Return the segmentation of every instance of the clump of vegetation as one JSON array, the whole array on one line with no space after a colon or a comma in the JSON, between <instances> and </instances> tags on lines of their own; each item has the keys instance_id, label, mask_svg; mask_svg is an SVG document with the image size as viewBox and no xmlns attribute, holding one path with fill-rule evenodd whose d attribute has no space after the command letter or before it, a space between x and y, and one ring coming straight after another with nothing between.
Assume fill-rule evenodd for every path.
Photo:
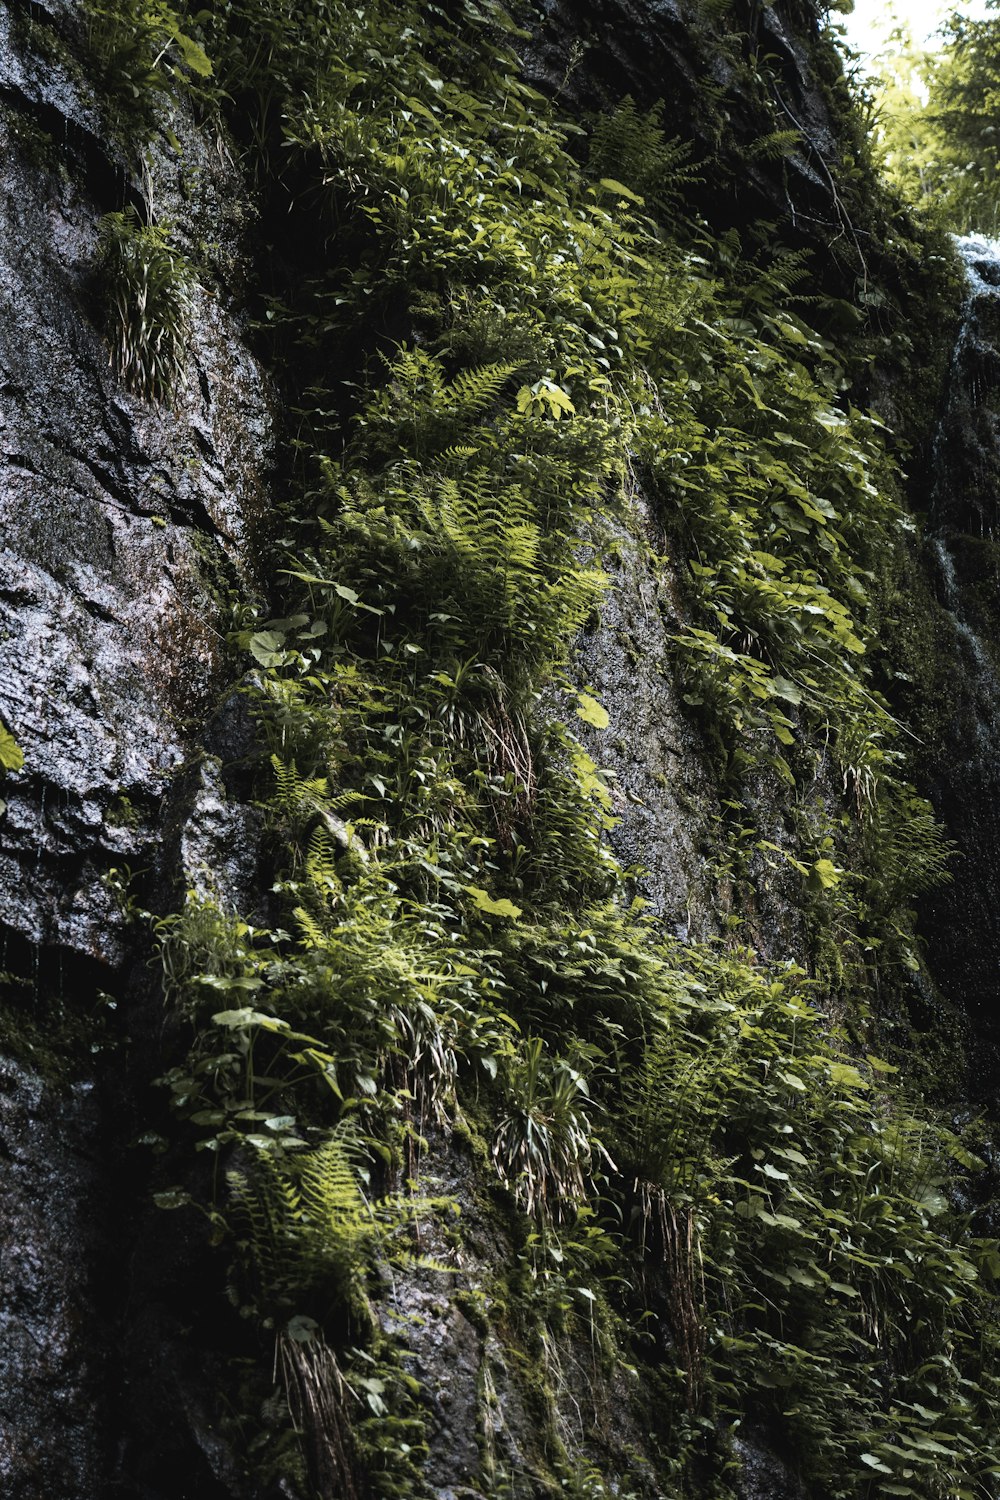
<instances>
[{"instance_id":1,"label":"clump of vegetation","mask_svg":"<svg viewBox=\"0 0 1000 1500\"><path fill-rule=\"evenodd\" d=\"M299 422L279 615L237 633L256 674L249 692L269 756L261 770L277 857L273 915L260 923L196 897L158 926L168 1000L190 1028L190 1049L165 1078L187 1141L230 1162L229 1192L205 1208L238 1267L233 1297L275 1339L290 1411L305 1434L313 1487L351 1490L364 1443L376 1495L419 1494L422 1415L396 1339L369 1312L413 1229L394 1194L429 1125L447 1129L465 1108L494 1122L488 1149L525 1245L512 1337L598 1336L598 1307L614 1302L618 1321L607 1359L658 1371L657 1462L674 1493L728 1494L726 1433L745 1417L780 1431L805 1479L835 1499L975 1494L997 1473L995 1341L989 1286L1000 1260L948 1201L949 1178L978 1164L959 1139L909 1103L865 1037L872 967L910 949L915 885L942 877L946 849L928 808L907 785L896 731L868 664L876 621L872 560L900 535L895 476L876 423L849 403L839 351L806 322L794 294L796 257L749 265L736 235L714 243L678 212L685 160L631 103L597 135L591 172L569 154L570 134L518 73L515 27L500 5L461 4L458 28L431 6L326 1L300 8L295 32L278 0L236 0L204 21L204 42L290 229L267 319ZM769 964L733 941L679 945L643 912L611 850L614 798L567 705L600 733L607 713L572 681L573 644L607 587L600 561L605 519L628 522L639 482L686 567L684 617L663 670L682 677L689 704L712 729L740 838L753 776L785 786L796 816L787 847L749 831L757 857L783 862L799 881L812 935L855 961ZM517 1493L557 1488L562 1461L556 1437ZM343 377L338 350L372 350L371 329L396 329ZM834 998L853 1030L841 1035L827 1017Z\"/></svg>"},{"instance_id":2,"label":"clump of vegetation","mask_svg":"<svg viewBox=\"0 0 1000 1500\"><path fill-rule=\"evenodd\" d=\"M182 383L190 324L194 276L183 254L171 242L168 226L143 223L134 207L126 210L105 215L101 222L99 253L101 290L108 309L108 332L113 362L121 379L145 399L166 402Z\"/></svg>"},{"instance_id":3,"label":"clump of vegetation","mask_svg":"<svg viewBox=\"0 0 1000 1500\"><path fill-rule=\"evenodd\" d=\"M116 126L127 134L129 121L154 128L157 104L168 103L171 93L178 88L197 92L206 103L211 97L207 83L212 77L212 64L196 35L199 20L197 13L189 21L178 8L161 0L113 0L109 3L89 5L90 41L100 78L102 98L111 103Z\"/></svg>"}]
</instances>

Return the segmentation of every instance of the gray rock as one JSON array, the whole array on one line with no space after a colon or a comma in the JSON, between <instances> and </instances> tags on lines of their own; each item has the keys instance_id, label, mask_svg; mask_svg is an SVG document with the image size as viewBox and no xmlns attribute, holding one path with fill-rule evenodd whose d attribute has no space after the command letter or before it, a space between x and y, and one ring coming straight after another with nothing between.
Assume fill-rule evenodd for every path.
<instances>
[{"instance_id":1,"label":"gray rock","mask_svg":"<svg viewBox=\"0 0 1000 1500\"><path fill-rule=\"evenodd\" d=\"M607 729L587 731L568 706L568 721L587 742L598 765L609 773L616 825L611 842L622 865L640 870L639 887L652 909L683 936L700 935L707 929L704 902L707 882L702 849L709 820L717 809L702 744L684 709L681 687L671 669L670 631L681 628L671 594L676 586L668 568L653 569L642 544L650 521L643 501L635 497L630 518L631 530L616 529L616 561L608 566L611 585L602 602L598 623L581 638L575 670L582 684L595 695L610 717Z\"/></svg>"},{"instance_id":2,"label":"gray rock","mask_svg":"<svg viewBox=\"0 0 1000 1500\"><path fill-rule=\"evenodd\" d=\"M0 643L7 669L0 676L0 714L25 749L25 769L6 784L7 815L0 859L0 913L35 942L60 943L114 963L122 957L120 926L101 883L109 867L141 860L155 837L160 805L172 771L183 761L226 675L224 588L253 589L252 537L270 453L269 393L221 284L198 289L185 380L173 407L152 406L122 388L111 371L91 292L100 215L115 203L95 201L72 153L64 173L43 173L18 150L18 113L3 118L5 168L0 188ZM197 144L199 181L214 172L215 190L201 199L218 210L241 199L241 185L230 163ZM189 233L231 242L229 225L194 215L187 207ZM180 167L175 155L164 161L163 206L173 206ZM64 81L39 97L49 111L68 109ZM15 74L9 36L5 51L9 74Z\"/></svg>"},{"instance_id":3,"label":"gray rock","mask_svg":"<svg viewBox=\"0 0 1000 1500\"><path fill-rule=\"evenodd\" d=\"M4 1205L0 1223L0 1491L11 1500L38 1500L39 1495L66 1500L97 1496L104 1435L99 1397L107 1377L105 1336L95 1295L99 1261L95 1196L104 1192L95 1151L100 1117L92 1087L84 1082L68 1089L56 1089L14 1062L0 1058L0 1168Z\"/></svg>"},{"instance_id":4,"label":"gray rock","mask_svg":"<svg viewBox=\"0 0 1000 1500\"><path fill-rule=\"evenodd\" d=\"M802 1500L803 1490L772 1450L759 1445L747 1436L734 1441L734 1450L741 1463L737 1492L740 1500Z\"/></svg>"},{"instance_id":5,"label":"gray rock","mask_svg":"<svg viewBox=\"0 0 1000 1500\"><path fill-rule=\"evenodd\" d=\"M98 991L124 987L123 972L141 956L121 908L114 870L162 884L169 859L195 877L211 862L221 899L242 900L254 867L252 818L230 812L214 761L200 761L200 743L221 689L234 675L226 643L228 590L255 594L255 544L271 463L271 393L248 343L239 303L244 277L242 232L252 219L247 188L217 132L200 132L181 110L171 122L182 152L160 140L140 180L114 143L82 73L78 7L51 0L46 5L0 7L0 716L26 753L23 772L3 778L0 826L0 969L12 967L35 988L26 1000L16 985L0 1004L0 1488L12 1500L95 1500L105 1494L118 1423L109 1408L120 1362L108 1350L118 1336L129 1275L108 1227L127 1201L133 1158L124 1156L131 1051L108 1051L98 1039ZM177 220L199 273L183 382L171 403L152 405L123 388L110 365L94 271L101 215L142 200L153 214ZM156 1072L162 1008L141 966L129 993L128 1030L141 1038L142 1086ZM189 1428L176 1446L218 1468L216 1441L179 1402L172 1420ZM42 967L66 978L66 992L42 1003ZM73 1068L63 1067L58 1030L75 1027ZM175 772L192 759L200 763L172 789ZM37 1028L51 1028L54 1056Z\"/></svg>"}]
</instances>

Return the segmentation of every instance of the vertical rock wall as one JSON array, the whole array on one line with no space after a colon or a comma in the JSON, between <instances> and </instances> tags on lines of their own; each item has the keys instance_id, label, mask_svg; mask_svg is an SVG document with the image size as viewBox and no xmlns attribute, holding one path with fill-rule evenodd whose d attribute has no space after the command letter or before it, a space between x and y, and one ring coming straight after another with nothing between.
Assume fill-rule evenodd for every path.
<instances>
[{"instance_id":1,"label":"vertical rock wall","mask_svg":"<svg viewBox=\"0 0 1000 1500\"><path fill-rule=\"evenodd\" d=\"M924 755L934 800L959 848L951 882L928 902L927 920L931 965L946 997L967 1016L975 1041L967 1086L977 1103L991 1107L1000 1078L1000 1028L995 1011L1000 964L1000 768L996 745L1000 726L1000 300L1000 255L994 243L970 239L958 242L967 270L967 290L937 427L929 502L929 570L934 597L925 631L925 673L936 700L921 726L926 743Z\"/></svg>"},{"instance_id":2,"label":"vertical rock wall","mask_svg":"<svg viewBox=\"0 0 1000 1500\"><path fill-rule=\"evenodd\" d=\"M116 1436L104 1407L116 1379L107 1344L121 1310L121 1204L132 1159L118 1137L131 1033L158 1024L140 1013L151 987L141 979L117 1010L129 945L109 871L118 868L169 880L159 849L172 776L195 752L216 696L233 672L226 655L227 591L252 597L255 586L254 533L266 501L271 452L270 396L241 318L242 228L251 218L247 189L224 141L175 117L180 151L159 140L139 181L87 84L87 34L77 7L24 5L0 9L0 715L24 748L24 770L4 781L5 814L0 822L0 1169L4 1209L0 1224L0 1490L12 1500L93 1500L106 1493L106 1469ZM101 216L128 203L176 223L199 277L184 383L171 405L151 405L123 387L110 367L96 267Z\"/></svg>"},{"instance_id":3,"label":"vertical rock wall","mask_svg":"<svg viewBox=\"0 0 1000 1500\"><path fill-rule=\"evenodd\" d=\"M253 203L227 142L184 116L171 120L180 151L159 134L139 177L87 84L87 39L75 7L52 0L0 12L0 526L0 715L25 749L25 768L1 787L8 808L0 824L0 1160L0 1489L13 1500L97 1500L111 1493L159 1500L259 1493L221 1438L205 1395L217 1375L213 1352L178 1315L201 1272L194 1252L179 1273L129 1180L139 1156L125 1149L141 1126L159 1046L160 1002L122 918L113 871L130 868L152 893L211 868L238 910L253 906L256 874L253 819L228 804L225 779L204 752L238 759L243 735L236 712L215 713L237 667L226 653L227 593L244 598L258 588L254 540L269 509L271 397L239 311ZM705 831L717 809L707 762L670 670L670 632L680 618L667 578L650 568L641 541L652 520L637 508L634 536L622 535L612 594L580 651L580 677L609 707L613 729L594 732L595 756L615 774L618 854L644 867L643 893L678 932L710 933ZM500 1345L457 1310L427 1271L399 1283L396 1315L427 1317L412 1339L430 1409L431 1480L440 1496L482 1492L485 1459L528 1450L537 1437L521 1374L506 1367ZM146 403L124 388L110 368L96 270L100 217L128 202L171 221L200 278L184 382L171 405ZM572 8L550 3L532 64L536 78L581 108L633 91L647 104L674 82L673 116L691 118L706 65L723 91L733 82L723 62L706 58L675 4ZM765 9L758 40L778 61L787 111L804 125L804 147L777 170L762 164L715 203L721 227L755 213L789 214L803 236L844 236L823 164L836 135L794 27ZM442 1148L427 1178L462 1201L478 1233L463 1286L471 1295L512 1249L477 1200L469 1161ZM759 918L762 952L796 953L794 898L781 890ZM642 1452L626 1392L604 1392L601 1441L624 1454ZM748 1445L745 1490L757 1500L794 1492L772 1456ZM958 928L946 907L940 925L943 964L959 966ZM559 1394L567 1434L583 1428L572 1374ZM953 780L956 817L993 790L992 772L973 792ZM487 1379L495 1393L496 1430L474 1432ZM942 561L942 603L961 637L962 612ZM765 814L781 839L779 793L762 787ZM979 715L979 767L986 766L992 723ZM967 646L970 681L990 672ZM973 527L946 519L975 554ZM756 131L751 111L735 128ZM972 874L955 899L969 901ZM200 1292L222 1305L221 1287Z\"/></svg>"}]
</instances>

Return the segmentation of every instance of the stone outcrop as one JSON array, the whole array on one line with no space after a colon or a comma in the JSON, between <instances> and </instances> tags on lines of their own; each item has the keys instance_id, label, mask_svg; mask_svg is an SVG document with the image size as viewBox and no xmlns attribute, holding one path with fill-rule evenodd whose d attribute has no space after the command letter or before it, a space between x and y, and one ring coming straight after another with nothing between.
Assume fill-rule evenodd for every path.
<instances>
[{"instance_id":1,"label":"stone outcrop","mask_svg":"<svg viewBox=\"0 0 1000 1500\"><path fill-rule=\"evenodd\" d=\"M6 812L0 823L0 966L4 987L0 1041L0 1155L4 1206L0 1245L0 1489L13 1500L97 1500L118 1435L107 1426L106 1397L115 1386L107 1349L120 1315L125 1248L117 1234L125 1189L120 1134L128 1036L158 1023L140 1014L150 985L125 981L133 960L114 870L154 883L177 875L166 867L196 831L162 842L173 776L197 752L217 696L234 674L226 646L231 594L251 598L256 587L255 534L265 508L272 455L272 398L240 312L248 192L223 140L175 117L180 150L161 140L139 181L87 85L85 27L75 7L23 5L0 12L0 576L0 715L25 750L24 770L3 783ZM123 386L110 365L96 265L101 217L128 202L175 221L199 272L184 379L171 405L151 405ZM129 995L113 1026L120 1048L100 1042L109 990ZM187 803L199 826L212 820L209 793Z\"/></svg>"},{"instance_id":2,"label":"stone outcrop","mask_svg":"<svg viewBox=\"0 0 1000 1500\"><path fill-rule=\"evenodd\" d=\"M165 1026L142 935L128 924L121 899L126 880L153 909L166 910L184 883L251 913L263 887L258 814L240 799L237 766L253 734L234 682L242 668L225 644L234 602L252 600L267 582L257 556L273 501L275 399L254 348L242 302L252 275L254 205L234 148L178 104L139 174L88 80L88 40L78 10L59 0L0 11L0 646L0 717L24 747L25 767L0 786L0 1185L0 1490L12 1500L219 1500L262 1495L219 1421L226 1337L249 1365L257 1359L205 1260L205 1249L149 1209L149 1153L164 1106L151 1081L159 1070ZM811 69L814 20L755 6L755 25L727 57L707 52L675 0L627 0L579 6L548 0L529 57L529 76L578 112L632 95L647 106L669 90L667 128L691 135L697 155L718 146L713 129L748 138L790 125L801 141L777 166L762 153L749 173L692 188L720 231L763 215L785 216L803 246L847 246L830 276L837 293L855 251L827 165L839 147L827 95ZM579 681L609 709L612 727L590 736L595 756L613 775L616 853L642 870L640 892L680 937L712 935L719 919L709 908L708 829L720 810L704 745L669 666L671 630L683 627L681 589L643 550L655 526L637 498L614 561L611 594L579 644ZM432 1269L399 1278L383 1315L412 1322L413 1369L424 1388L433 1454L426 1475L441 1500L480 1493L489 1465L519 1460L537 1438L524 1380L476 1310L478 1290L516 1250L476 1179L476 1162L452 1141L426 1166L427 1187L462 1202L468 1252L456 1298ZM175 225L176 240L198 273L184 379L170 403L147 402L123 385L111 364L97 266L101 217L126 205ZM779 879L747 930L766 957L800 956L793 884ZM777 81L778 114L708 115L701 97L740 99L739 69L766 53ZM594 1424L604 1448L646 1463L627 1392L606 1389ZM747 1435L743 1455L746 1500L784 1500L799 1491L764 1444ZM584 1390L587 1349L571 1350L558 1393L557 1422L576 1435ZM958 964L952 917L982 874L980 859L940 910L938 952L942 972ZM942 561L940 606L967 635L949 566L971 579L965 564ZM781 843L780 789L760 781L761 828ZM981 697L991 673L968 640L954 659ZM960 809L970 797L960 764L948 784L943 755L934 789ZM954 826L972 850L977 833L956 814ZM482 1409L497 1415L485 1438L475 1428ZM981 721L981 770L994 718ZM199 1325L199 1309L212 1305L219 1326Z\"/></svg>"}]
</instances>

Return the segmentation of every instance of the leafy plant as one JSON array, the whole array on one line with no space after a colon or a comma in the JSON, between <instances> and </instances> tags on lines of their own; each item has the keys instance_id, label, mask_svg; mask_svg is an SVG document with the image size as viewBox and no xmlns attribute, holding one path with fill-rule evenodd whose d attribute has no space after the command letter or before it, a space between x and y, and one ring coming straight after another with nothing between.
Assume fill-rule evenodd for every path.
<instances>
[{"instance_id":1,"label":"leafy plant","mask_svg":"<svg viewBox=\"0 0 1000 1500\"><path fill-rule=\"evenodd\" d=\"M1000 69L1000 38L995 14L973 19L955 11L942 27L942 46L932 49L917 45L905 21L895 27L862 85L871 110L883 168L890 182L918 209L955 232L995 235L1000 221L1000 183L995 132L995 102Z\"/></svg>"},{"instance_id":2,"label":"leafy plant","mask_svg":"<svg viewBox=\"0 0 1000 1500\"><path fill-rule=\"evenodd\" d=\"M235 633L254 674L246 688L265 748L258 779L276 859L267 921L249 923L197 898L158 925L166 989L191 1045L166 1078L186 1135L232 1170L228 1251L241 1262L259 1327L279 1317L287 1403L309 1446L314 1483L349 1490L370 1437L376 1494L413 1490L421 1439L397 1344L365 1318L400 1214L393 1180L418 1174L423 1132L488 1110L497 1187L523 1243L512 1335L549 1350L599 1298L580 1276L598 1266L621 1321L615 1358L662 1381L665 1472L723 1486L725 1463L705 1434L749 1415L790 1432L801 1472L827 1495L862 1500L878 1482L958 1493L989 1475L996 1451L992 1333L989 1242L977 1240L943 1191L963 1147L908 1103L889 1064L865 1053L865 966L765 964L749 949L675 942L643 911L610 847L617 807L608 779L579 736L611 727L572 675L573 646L609 587L601 561L610 524L641 530L631 501L639 483L683 572L662 672L682 675L690 707L712 730L728 798L719 838L770 875L778 866L799 884L813 942L870 952L889 930L906 942L913 890L941 876L947 852L933 819L908 786L872 667L874 563L899 537L896 478L877 424L847 401L842 355L805 317L795 253L761 269L733 234L712 242L676 208L688 178L680 149L629 103L595 133L590 176L570 151L570 133L520 77L510 20L499 5L460 5L448 25L434 6L323 2L299 7L294 29L278 0L236 0L198 21L235 119L285 224L268 321L296 417L287 545L279 559L280 616ZM742 814L761 777L785 794L787 842L763 838ZM934 1412L941 1453L915 1441L913 1412ZM854 1039L838 1035L822 1005L851 1006ZM781 130L764 137L763 155L794 144ZM353 1142L371 1165L363 1203ZM122 220L111 240L148 234ZM297 259L296 235L323 251Z\"/></svg>"},{"instance_id":3,"label":"leafy plant","mask_svg":"<svg viewBox=\"0 0 1000 1500\"><path fill-rule=\"evenodd\" d=\"M115 102L117 127L126 132L138 121L149 126L155 113L154 102L167 103L171 90L179 85L204 98L211 97L206 86L214 71L207 53L193 33L209 12L196 12L189 22L184 15L185 7L172 6L164 0L115 0L88 6L91 44L102 71L105 96Z\"/></svg>"},{"instance_id":4,"label":"leafy plant","mask_svg":"<svg viewBox=\"0 0 1000 1500\"><path fill-rule=\"evenodd\" d=\"M24 755L14 736L0 723L0 770L15 772L21 770L24 764Z\"/></svg>"},{"instance_id":5,"label":"leafy plant","mask_svg":"<svg viewBox=\"0 0 1000 1500\"><path fill-rule=\"evenodd\" d=\"M545 1211L558 1217L568 1208L585 1202L594 1148L587 1112L589 1093L584 1073L564 1059L547 1059L542 1038L527 1037L522 1052L512 1059L504 1119L499 1122L492 1146L493 1159L502 1180L510 1184L530 1216Z\"/></svg>"},{"instance_id":6,"label":"leafy plant","mask_svg":"<svg viewBox=\"0 0 1000 1500\"><path fill-rule=\"evenodd\" d=\"M168 226L142 223L136 210L132 208L106 215L101 221L99 256L102 293L108 309L108 331L114 364L120 377L142 396L151 401L167 401L183 381L195 277L181 252L171 245Z\"/></svg>"}]
</instances>

